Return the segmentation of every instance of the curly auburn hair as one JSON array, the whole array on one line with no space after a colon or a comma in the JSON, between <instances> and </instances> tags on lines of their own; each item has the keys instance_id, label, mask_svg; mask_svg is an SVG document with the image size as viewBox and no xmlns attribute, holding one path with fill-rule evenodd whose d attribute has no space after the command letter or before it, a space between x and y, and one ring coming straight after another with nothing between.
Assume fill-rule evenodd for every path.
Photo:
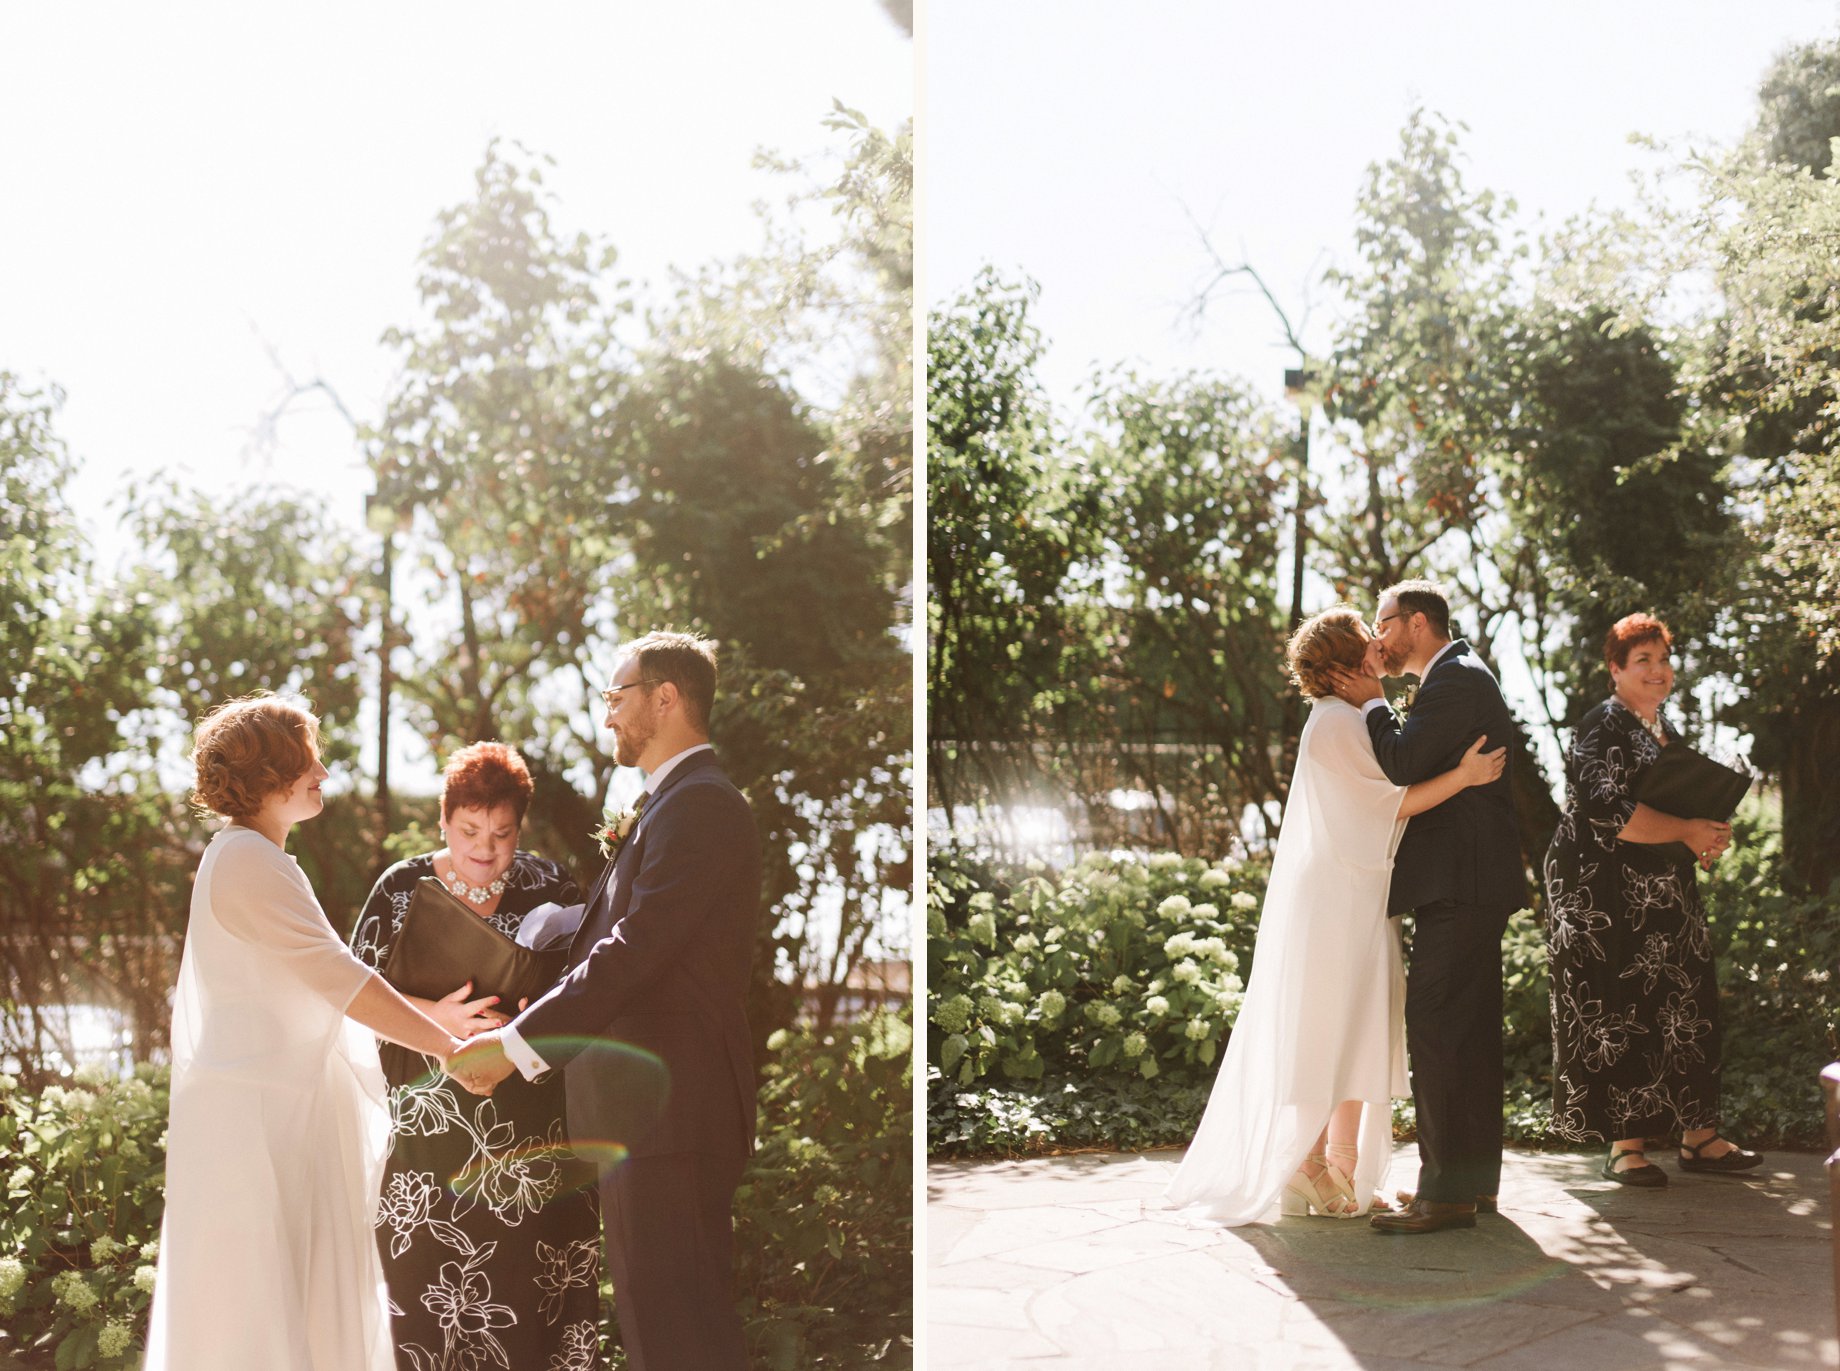
<instances>
[{"instance_id":1,"label":"curly auburn hair","mask_svg":"<svg viewBox=\"0 0 1840 1371\"><path fill-rule=\"evenodd\" d=\"M517 750L498 742L478 742L459 749L449 758L443 771L442 819L451 819L456 809L476 807L489 810L504 804L513 805L517 821L521 825L535 787L527 765Z\"/></svg>"},{"instance_id":2,"label":"curly auburn hair","mask_svg":"<svg viewBox=\"0 0 1840 1371\"><path fill-rule=\"evenodd\" d=\"M1360 612L1342 605L1314 615L1298 627L1286 646L1286 663L1291 679L1305 697L1313 700L1331 697L1335 693L1330 673L1335 667L1358 672L1363 662L1369 642Z\"/></svg>"},{"instance_id":3,"label":"curly auburn hair","mask_svg":"<svg viewBox=\"0 0 1840 1371\"><path fill-rule=\"evenodd\" d=\"M319 719L303 704L279 698L265 691L225 702L206 713L196 725L191 759L196 770L192 802L199 815L241 820L255 816L271 796L288 791L319 759Z\"/></svg>"},{"instance_id":4,"label":"curly auburn hair","mask_svg":"<svg viewBox=\"0 0 1840 1371\"><path fill-rule=\"evenodd\" d=\"M1626 666L1629 655L1637 645L1651 641L1659 641L1664 649L1671 650L1672 638L1667 626L1660 619L1645 613L1635 613L1626 616L1615 623L1608 632L1604 644L1604 654L1607 667L1620 669Z\"/></svg>"}]
</instances>

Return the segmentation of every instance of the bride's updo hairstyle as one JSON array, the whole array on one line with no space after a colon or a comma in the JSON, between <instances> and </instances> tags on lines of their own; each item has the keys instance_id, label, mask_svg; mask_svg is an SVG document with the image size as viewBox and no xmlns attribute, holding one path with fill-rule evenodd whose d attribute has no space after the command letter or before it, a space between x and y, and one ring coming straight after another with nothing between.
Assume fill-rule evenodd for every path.
<instances>
[{"instance_id":1,"label":"bride's updo hairstyle","mask_svg":"<svg viewBox=\"0 0 1840 1371\"><path fill-rule=\"evenodd\" d=\"M199 815L244 820L257 814L270 796L290 789L318 758L319 721L305 706L262 692L223 703L207 713L196 725L192 755L196 776L192 802Z\"/></svg>"},{"instance_id":2,"label":"bride's updo hairstyle","mask_svg":"<svg viewBox=\"0 0 1840 1371\"><path fill-rule=\"evenodd\" d=\"M1286 662L1290 678L1304 696L1313 700L1331 697L1334 693L1331 672L1335 667L1358 673L1364 661L1368 640L1361 615L1355 610L1344 606L1324 611L1308 619L1294 632L1287 645Z\"/></svg>"}]
</instances>

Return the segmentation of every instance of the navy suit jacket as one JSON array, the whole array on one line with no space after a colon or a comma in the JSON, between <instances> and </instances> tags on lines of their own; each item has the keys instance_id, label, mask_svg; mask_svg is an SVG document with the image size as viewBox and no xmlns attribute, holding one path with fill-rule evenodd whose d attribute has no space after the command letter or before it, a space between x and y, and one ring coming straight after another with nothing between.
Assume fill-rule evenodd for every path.
<instances>
[{"instance_id":1,"label":"navy suit jacket","mask_svg":"<svg viewBox=\"0 0 1840 1371\"><path fill-rule=\"evenodd\" d=\"M563 980L516 1018L517 1030L552 1067L565 1065L569 1132L578 1144L614 1144L635 1156L690 1152L742 1159L753 1149L757 1083L745 1007L757 925L761 876L759 837L750 808L710 751L680 761L649 799L638 821L592 889Z\"/></svg>"},{"instance_id":2,"label":"navy suit jacket","mask_svg":"<svg viewBox=\"0 0 1840 1371\"><path fill-rule=\"evenodd\" d=\"M1438 904L1453 904L1509 912L1526 904L1527 887L1511 784L1512 750L1508 766L1496 781L1463 790L1441 804L1410 819L1397 851L1388 901L1389 915ZM1486 751L1512 745L1517 730L1495 677L1462 639L1457 639L1423 678L1403 727L1389 709L1367 709L1365 719L1381 769L1395 785L1408 786L1451 770L1476 738L1487 735Z\"/></svg>"}]
</instances>

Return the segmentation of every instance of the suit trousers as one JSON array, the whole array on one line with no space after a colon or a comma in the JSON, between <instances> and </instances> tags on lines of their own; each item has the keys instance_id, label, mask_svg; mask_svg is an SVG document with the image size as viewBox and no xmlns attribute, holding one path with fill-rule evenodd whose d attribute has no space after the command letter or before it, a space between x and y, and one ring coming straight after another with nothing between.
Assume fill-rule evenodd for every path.
<instances>
[{"instance_id":1,"label":"suit trousers","mask_svg":"<svg viewBox=\"0 0 1840 1371\"><path fill-rule=\"evenodd\" d=\"M747 1371L748 1362L733 1284L732 1203L745 1163L689 1152L626 1159L601 1179L600 1194L607 1255L623 1347L630 1371Z\"/></svg>"},{"instance_id":2,"label":"suit trousers","mask_svg":"<svg viewBox=\"0 0 1840 1371\"><path fill-rule=\"evenodd\" d=\"M1503 1079L1503 1004L1501 939L1511 912L1441 903L1416 910L1407 985L1406 1026L1421 1167L1416 1191L1423 1200L1465 1203L1498 1192L1501 1172Z\"/></svg>"}]
</instances>

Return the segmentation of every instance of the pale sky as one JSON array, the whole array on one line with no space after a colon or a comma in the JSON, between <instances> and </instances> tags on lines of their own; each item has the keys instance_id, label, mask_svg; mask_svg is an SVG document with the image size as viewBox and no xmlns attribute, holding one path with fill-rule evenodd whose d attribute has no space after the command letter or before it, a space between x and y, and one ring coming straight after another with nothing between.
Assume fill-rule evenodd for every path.
<instances>
[{"instance_id":1,"label":"pale sky","mask_svg":"<svg viewBox=\"0 0 1840 1371\"><path fill-rule=\"evenodd\" d=\"M1688 0L1670 5L1578 3L1508 6L1428 0L1398 6L1330 0L1293 8L1259 2L1110 4L1109 0L934 0L928 9L924 95L926 303L934 306L964 290L982 263L1028 271L1043 287L1037 319L1051 345L1042 373L1057 401L1068 402L1096 363L1138 361L1151 375L1198 367L1237 373L1275 397L1294 359L1250 286L1217 306L1199 337L1177 326L1178 309L1208 273L1185 203L1224 253L1245 253L1296 320L1310 280L1330 261L1353 264L1353 215L1366 166L1394 153L1409 110L1421 103L1467 125L1468 185L1514 196L1524 222L1556 224L1592 203L1628 202L1628 173L1656 161L1628 140L1634 132L1698 146L1735 139L1753 119L1755 86L1772 57L1790 43L1834 34L1840 19L1834 0ZM1319 350L1327 343L1331 298L1319 287L1306 341Z\"/></svg>"},{"instance_id":2,"label":"pale sky","mask_svg":"<svg viewBox=\"0 0 1840 1371\"><path fill-rule=\"evenodd\" d=\"M618 273L645 282L760 246L753 202L783 197L791 184L750 166L757 147L803 156L839 147L840 136L820 126L836 97L886 128L912 115L914 46L875 0L803 0L790 8L747 3L350 4L311 5L9 6L0 11L0 185L0 367L63 386L68 397L57 427L83 465L76 501L107 566L119 555L108 502L125 474L172 467L199 483L282 482L313 491L356 525L368 485L346 424L316 400L284 424L272 462L247 457L248 429L285 387L263 346L266 340L298 378L324 377L362 419L376 416L395 361L378 340L387 326L417 324L416 259L439 210L468 198L488 141L496 135L557 159L547 178L559 228L588 231L622 250Z\"/></svg>"}]
</instances>

